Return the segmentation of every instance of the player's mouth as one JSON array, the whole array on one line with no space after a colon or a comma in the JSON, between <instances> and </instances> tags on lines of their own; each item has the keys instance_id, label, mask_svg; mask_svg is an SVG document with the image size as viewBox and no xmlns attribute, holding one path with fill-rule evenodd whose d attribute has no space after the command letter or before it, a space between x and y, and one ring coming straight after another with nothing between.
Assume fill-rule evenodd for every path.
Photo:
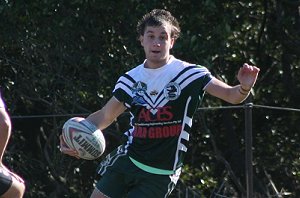
<instances>
[{"instance_id":1,"label":"player's mouth","mask_svg":"<svg viewBox=\"0 0 300 198\"><path fill-rule=\"evenodd\" d=\"M161 52L159 51L154 50L150 52L153 52L151 53L157 54Z\"/></svg>"}]
</instances>

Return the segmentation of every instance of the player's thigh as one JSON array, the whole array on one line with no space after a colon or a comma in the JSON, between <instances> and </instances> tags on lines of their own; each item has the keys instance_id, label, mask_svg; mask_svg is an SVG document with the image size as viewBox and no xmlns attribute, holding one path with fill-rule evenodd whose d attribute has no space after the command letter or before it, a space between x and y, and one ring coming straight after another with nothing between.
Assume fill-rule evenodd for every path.
<instances>
[{"instance_id":1,"label":"player's thigh","mask_svg":"<svg viewBox=\"0 0 300 198\"><path fill-rule=\"evenodd\" d=\"M126 185L124 181L124 174L118 172L112 171L107 171L100 179L97 183L95 188L98 190L94 190L93 194L105 195L106 197L115 198L119 198L123 197L126 192ZM96 195L94 198L98 198Z\"/></svg>"},{"instance_id":2,"label":"player's thigh","mask_svg":"<svg viewBox=\"0 0 300 198\"><path fill-rule=\"evenodd\" d=\"M142 178L143 179L138 182L138 184L131 189L128 194L128 198L164 198L168 196L172 191L175 187L176 184L170 179L170 176L166 175L159 175L149 174L149 176Z\"/></svg>"},{"instance_id":3,"label":"player's thigh","mask_svg":"<svg viewBox=\"0 0 300 198\"><path fill-rule=\"evenodd\" d=\"M110 198L108 196L104 194L99 190L96 188L95 188L92 193L90 197L91 198Z\"/></svg>"}]
</instances>

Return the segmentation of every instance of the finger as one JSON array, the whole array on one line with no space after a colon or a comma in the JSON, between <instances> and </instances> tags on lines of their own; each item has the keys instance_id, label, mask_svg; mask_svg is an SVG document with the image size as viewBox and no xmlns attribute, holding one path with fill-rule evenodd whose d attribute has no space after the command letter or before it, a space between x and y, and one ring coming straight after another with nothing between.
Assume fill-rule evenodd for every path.
<instances>
[{"instance_id":1,"label":"finger","mask_svg":"<svg viewBox=\"0 0 300 198\"><path fill-rule=\"evenodd\" d=\"M80 158L79 155L78 151L69 147L65 144L62 144L60 147L60 151L65 154L69 155L78 159Z\"/></svg>"},{"instance_id":2,"label":"finger","mask_svg":"<svg viewBox=\"0 0 300 198\"><path fill-rule=\"evenodd\" d=\"M75 151L77 150L75 150L70 148L65 142L61 134L59 138L60 138L60 151L65 153L68 152L66 153L71 153Z\"/></svg>"},{"instance_id":3,"label":"finger","mask_svg":"<svg viewBox=\"0 0 300 198\"><path fill-rule=\"evenodd\" d=\"M257 75L258 74L260 70L259 68L255 66L249 65L245 63L243 66L243 67L240 68L241 72L246 73L250 73L254 75Z\"/></svg>"},{"instance_id":4,"label":"finger","mask_svg":"<svg viewBox=\"0 0 300 198\"><path fill-rule=\"evenodd\" d=\"M60 151L65 154L72 156L78 159L80 159L78 151L69 147L64 140L62 135L59 136L60 140Z\"/></svg>"},{"instance_id":5,"label":"finger","mask_svg":"<svg viewBox=\"0 0 300 198\"><path fill-rule=\"evenodd\" d=\"M253 69L257 74L260 70L260 68L256 67L258 66L253 66Z\"/></svg>"},{"instance_id":6,"label":"finger","mask_svg":"<svg viewBox=\"0 0 300 198\"><path fill-rule=\"evenodd\" d=\"M68 149L62 148L61 151L63 153L76 158L79 159L80 158L78 152L77 151L72 149Z\"/></svg>"},{"instance_id":7,"label":"finger","mask_svg":"<svg viewBox=\"0 0 300 198\"><path fill-rule=\"evenodd\" d=\"M249 65L248 63L244 63L243 66L243 67L247 68L251 68L256 71L259 71L260 70L257 66L253 65Z\"/></svg>"},{"instance_id":8,"label":"finger","mask_svg":"<svg viewBox=\"0 0 300 198\"><path fill-rule=\"evenodd\" d=\"M70 154L75 155L79 153L74 149L68 147L62 146L60 147L60 151L66 154Z\"/></svg>"},{"instance_id":9,"label":"finger","mask_svg":"<svg viewBox=\"0 0 300 198\"><path fill-rule=\"evenodd\" d=\"M60 145L62 145L67 146L64 140L62 135L59 136L60 140Z\"/></svg>"},{"instance_id":10,"label":"finger","mask_svg":"<svg viewBox=\"0 0 300 198\"><path fill-rule=\"evenodd\" d=\"M61 152L63 150L71 149L66 143L64 140L62 135L60 135L59 139L60 137L60 148Z\"/></svg>"}]
</instances>

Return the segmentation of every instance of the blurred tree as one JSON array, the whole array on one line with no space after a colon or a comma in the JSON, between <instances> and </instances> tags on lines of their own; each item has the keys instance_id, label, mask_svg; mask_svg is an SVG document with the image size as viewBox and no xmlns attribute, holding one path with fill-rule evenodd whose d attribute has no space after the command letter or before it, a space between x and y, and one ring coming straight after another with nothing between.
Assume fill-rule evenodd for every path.
<instances>
[{"instance_id":1,"label":"blurred tree","mask_svg":"<svg viewBox=\"0 0 300 198\"><path fill-rule=\"evenodd\" d=\"M299 74L300 13L299 12L300 2L295 0L274 0L252 1L246 0L234 1L222 0L184 1L180 0L146 1L137 0L117 1L103 0L99 1L91 0L60 1L56 0L30 1L15 1L5 0L0 3L0 84L10 112L13 116L14 134L9 146L7 161L18 173L26 178L27 186L26 197L85 197L91 192L98 160L93 162L72 159L61 155L58 149L58 138L62 124L69 115L86 115L100 108L111 96L111 92L116 81L121 74L143 61L144 53L138 41L135 28L138 19L145 13L154 8L165 8L172 12L180 21L182 33L172 52L176 57L208 67L214 75L230 84L237 84L236 73L244 61L258 65L262 70L253 94L253 104L299 108L300 89ZM187 185L208 197L227 180L233 188L221 189L229 196L241 196L245 189L244 166L244 115L242 110L233 110L199 111L195 116L192 138L180 186ZM292 192L292 197L300 196L299 139L297 124L299 120L299 113L285 112L274 110L254 109L253 125L254 137L254 150L255 190L256 194L265 197L273 193L267 189L271 178L278 188ZM107 131L108 151L120 143L122 129L127 128L127 115L123 114ZM202 106L229 105L207 95ZM32 118L20 119L22 115L41 115Z\"/></svg>"}]
</instances>

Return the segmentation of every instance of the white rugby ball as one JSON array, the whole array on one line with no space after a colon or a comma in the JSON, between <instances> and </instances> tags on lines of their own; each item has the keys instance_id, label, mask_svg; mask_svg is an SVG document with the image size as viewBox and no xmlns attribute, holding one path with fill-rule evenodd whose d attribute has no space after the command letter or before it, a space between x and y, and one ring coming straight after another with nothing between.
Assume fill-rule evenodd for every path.
<instances>
[{"instance_id":1,"label":"white rugby ball","mask_svg":"<svg viewBox=\"0 0 300 198\"><path fill-rule=\"evenodd\" d=\"M93 160L98 158L104 153L106 145L104 137L102 131L95 126L95 125L88 121L84 118L80 117L73 117L66 121L63 126L62 132L62 136L65 142L69 147L78 151L80 158L87 160Z\"/></svg>"}]
</instances>

